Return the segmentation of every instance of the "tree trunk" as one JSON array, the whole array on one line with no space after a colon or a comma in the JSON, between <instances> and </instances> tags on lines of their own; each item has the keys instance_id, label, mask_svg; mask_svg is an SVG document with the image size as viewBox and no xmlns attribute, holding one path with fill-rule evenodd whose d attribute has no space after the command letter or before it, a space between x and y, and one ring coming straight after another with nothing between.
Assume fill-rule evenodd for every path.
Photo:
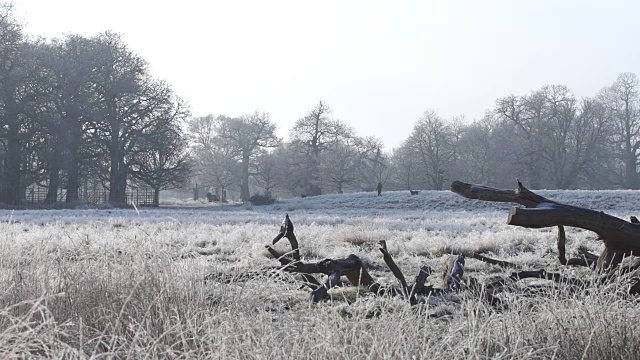
<instances>
[{"instance_id":1,"label":"tree trunk","mask_svg":"<svg viewBox=\"0 0 640 360\"><path fill-rule=\"evenodd\" d=\"M158 187L154 187L156 188L153 188L154 194L153 203L153 207L159 207L159 198L160 190Z\"/></svg>"},{"instance_id":2,"label":"tree trunk","mask_svg":"<svg viewBox=\"0 0 640 360\"><path fill-rule=\"evenodd\" d=\"M250 159L248 154L243 154L242 163L242 171L241 188L241 192L240 196L242 201L249 201L250 197L249 182L249 163Z\"/></svg>"},{"instance_id":3,"label":"tree trunk","mask_svg":"<svg viewBox=\"0 0 640 360\"><path fill-rule=\"evenodd\" d=\"M69 156L67 170L67 184L66 203L72 203L78 201L79 197L78 191L80 186L80 166L79 145L82 140L81 137L81 129L79 130L75 127L74 123L74 128L70 130L69 135L70 136L69 143Z\"/></svg>"},{"instance_id":4,"label":"tree trunk","mask_svg":"<svg viewBox=\"0 0 640 360\"><path fill-rule=\"evenodd\" d=\"M45 198L45 203L50 204L57 202L57 197L60 184L60 171L59 166L55 163L49 171L49 185L46 200Z\"/></svg>"},{"instance_id":5,"label":"tree trunk","mask_svg":"<svg viewBox=\"0 0 640 360\"><path fill-rule=\"evenodd\" d=\"M119 139L117 135L112 136L110 152L110 173L109 182L110 186L109 199L109 203L116 206L124 206L126 203L126 190L127 170L124 161L124 156L121 152L119 146Z\"/></svg>"},{"instance_id":6,"label":"tree trunk","mask_svg":"<svg viewBox=\"0 0 640 360\"><path fill-rule=\"evenodd\" d=\"M624 180L626 188L636 190L639 188L637 178L638 177L636 167L636 162L637 160L634 153L630 153L626 155L625 164L625 176Z\"/></svg>"},{"instance_id":7,"label":"tree trunk","mask_svg":"<svg viewBox=\"0 0 640 360\"><path fill-rule=\"evenodd\" d=\"M19 205L22 199L21 192L21 159L22 145L18 138L19 134L10 134L7 139L6 172L7 185L9 188L12 195L8 198L4 200L14 205Z\"/></svg>"}]
</instances>

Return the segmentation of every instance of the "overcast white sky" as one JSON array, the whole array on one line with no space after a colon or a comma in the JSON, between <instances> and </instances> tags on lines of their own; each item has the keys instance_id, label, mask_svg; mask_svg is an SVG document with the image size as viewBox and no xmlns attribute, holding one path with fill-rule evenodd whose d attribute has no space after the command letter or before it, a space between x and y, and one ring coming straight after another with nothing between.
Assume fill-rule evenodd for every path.
<instances>
[{"instance_id":1,"label":"overcast white sky","mask_svg":"<svg viewBox=\"0 0 640 360\"><path fill-rule=\"evenodd\" d=\"M172 84L175 91L189 102L195 115L216 114L238 115L258 110L270 112L282 136L286 135L294 122L322 99L334 109L334 116L350 123L361 135L374 135L383 139L388 149L396 146L409 134L415 121L426 109L434 109L445 118L464 114L468 120L480 118L502 95L527 93L546 84L567 84L579 96L592 95L624 71L640 73L640 1L385 1L212 1L190 0L174 1L128 0L14 0L18 16L26 22L26 33L52 38L68 32L91 36L106 29L122 33L131 49L149 61L154 74Z\"/></svg>"}]
</instances>

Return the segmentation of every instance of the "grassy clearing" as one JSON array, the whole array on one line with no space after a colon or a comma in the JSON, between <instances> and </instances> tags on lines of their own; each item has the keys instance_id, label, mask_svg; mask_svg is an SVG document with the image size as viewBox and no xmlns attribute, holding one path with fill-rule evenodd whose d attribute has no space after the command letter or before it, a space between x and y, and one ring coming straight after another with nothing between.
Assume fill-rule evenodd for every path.
<instances>
[{"instance_id":1,"label":"grassy clearing","mask_svg":"<svg viewBox=\"0 0 640 360\"><path fill-rule=\"evenodd\" d=\"M571 294L562 288L550 288L535 296L517 287L507 301L510 309L498 313L473 297L430 298L429 305L410 307L400 299L375 297L352 288L332 289L332 300L312 307L309 293L291 278L268 275L246 277L274 264L262 248L276 233L283 214L280 210L264 211L256 207L250 210L241 208L197 214L197 222L177 210L147 211L137 218L135 212L93 217L79 211L76 221L39 221L36 212L14 213L10 221L0 222L0 287L0 358L46 357L51 358L231 358L254 359L295 358L324 359L417 358L483 358L634 359L640 349L640 312L635 299L625 298L623 285ZM449 211L404 214L381 207L373 217L368 207L364 215L326 212L323 218L302 210L291 214L305 259L340 258L354 252L373 266L371 274L382 282L395 283L375 245L381 239L387 240L391 254L410 279L425 262L436 269L450 251L485 251L529 269L551 268L580 277L584 269L564 269L556 265L553 231L517 229L503 225L507 214L491 209L474 213ZM599 245L588 232L569 230L569 253L583 245L598 251ZM467 268L471 275L485 278L500 275L502 270L468 258ZM48 219L56 219L56 212L46 212ZM60 213L62 219L74 218L69 213Z\"/></svg>"}]
</instances>

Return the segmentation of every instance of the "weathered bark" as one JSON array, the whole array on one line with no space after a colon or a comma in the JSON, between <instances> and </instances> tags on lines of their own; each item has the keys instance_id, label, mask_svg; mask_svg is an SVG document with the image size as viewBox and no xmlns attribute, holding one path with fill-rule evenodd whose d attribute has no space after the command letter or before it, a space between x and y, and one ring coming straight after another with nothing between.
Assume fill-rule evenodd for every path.
<instances>
[{"instance_id":1,"label":"weathered bark","mask_svg":"<svg viewBox=\"0 0 640 360\"><path fill-rule=\"evenodd\" d=\"M591 282L579 279L566 277L560 274L548 272L545 270L536 270L534 271L528 271L514 272L507 278L501 279L491 283L486 286L489 289L499 288L505 286L508 282L531 278L544 279L563 284L585 288L592 283Z\"/></svg>"},{"instance_id":2,"label":"weathered bark","mask_svg":"<svg viewBox=\"0 0 640 360\"><path fill-rule=\"evenodd\" d=\"M45 198L45 203L50 204L57 202L57 198L58 192L60 185L60 168L56 165L52 165L49 171L49 184L46 200Z\"/></svg>"},{"instance_id":3,"label":"weathered bark","mask_svg":"<svg viewBox=\"0 0 640 360\"><path fill-rule=\"evenodd\" d=\"M337 270L330 274L325 284L323 284L316 289L312 293L312 303L316 303L327 296L328 290L339 283L341 274L340 270Z\"/></svg>"},{"instance_id":4,"label":"weathered bark","mask_svg":"<svg viewBox=\"0 0 640 360\"><path fill-rule=\"evenodd\" d=\"M470 257L487 263L507 268L513 268L517 267L515 264L505 261L489 258L477 253L473 253Z\"/></svg>"},{"instance_id":5,"label":"weathered bark","mask_svg":"<svg viewBox=\"0 0 640 360\"><path fill-rule=\"evenodd\" d=\"M241 165L242 169L241 188L241 192L240 196L242 201L249 201L250 197L249 180L249 170L250 154L247 153L243 154Z\"/></svg>"},{"instance_id":6,"label":"weathered bark","mask_svg":"<svg viewBox=\"0 0 640 360\"><path fill-rule=\"evenodd\" d=\"M22 180L21 168L22 156L22 143L20 142L18 134L10 133L7 137L7 145L6 166L5 175L7 180L7 184L10 190L13 194L12 198L5 199L11 204L17 205L21 203L22 198L21 194Z\"/></svg>"},{"instance_id":7,"label":"weathered bark","mask_svg":"<svg viewBox=\"0 0 640 360\"><path fill-rule=\"evenodd\" d=\"M298 244L297 239L294 233L294 226L287 213L281 226L280 231L276 237L272 241L272 245L275 245L278 241L284 237L288 239L291 245L292 249L291 253L296 261L300 261L299 245Z\"/></svg>"},{"instance_id":8,"label":"weathered bark","mask_svg":"<svg viewBox=\"0 0 640 360\"><path fill-rule=\"evenodd\" d=\"M159 207L159 199L160 189L159 187L155 187L154 189L153 187L153 207Z\"/></svg>"},{"instance_id":9,"label":"weathered bark","mask_svg":"<svg viewBox=\"0 0 640 360\"><path fill-rule=\"evenodd\" d=\"M454 181L451 186L452 191L464 197L489 201L512 202L526 206L528 208L512 208L507 223L511 225L533 228L570 226L592 231L605 243L605 249L598 263L599 270L617 265L625 255L640 254L640 226L601 212L563 204L547 199L528 190L518 181L518 187L515 191L501 190ZM564 229L559 229L558 244L560 260L564 264L568 263L564 257Z\"/></svg>"},{"instance_id":10,"label":"weathered bark","mask_svg":"<svg viewBox=\"0 0 640 360\"><path fill-rule=\"evenodd\" d=\"M410 292L405 278L402 272L393 259L389 253L388 253L386 245L386 241L382 240L384 241L380 241L381 246L380 249L383 255L384 260L387 265L394 275L399 281L402 287L403 294L406 296L409 296Z\"/></svg>"},{"instance_id":11,"label":"weathered bark","mask_svg":"<svg viewBox=\"0 0 640 360\"><path fill-rule=\"evenodd\" d=\"M78 190L80 186L80 144L82 141L82 130L78 121L72 123L72 127L69 131L69 141L67 175L67 189L65 202L72 203L79 200Z\"/></svg>"},{"instance_id":12,"label":"weathered bark","mask_svg":"<svg viewBox=\"0 0 640 360\"><path fill-rule=\"evenodd\" d=\"M507 224L532 228L537 228L562 225L571 226L593 231L605 243L605 251L598 264L599 269L617 265L621 261L623 256L628 256L634 254L640 254L640 226L601 212L562 204L543 204L537 208L533 209L512 208Z\"/></svg>"}]
</instances>

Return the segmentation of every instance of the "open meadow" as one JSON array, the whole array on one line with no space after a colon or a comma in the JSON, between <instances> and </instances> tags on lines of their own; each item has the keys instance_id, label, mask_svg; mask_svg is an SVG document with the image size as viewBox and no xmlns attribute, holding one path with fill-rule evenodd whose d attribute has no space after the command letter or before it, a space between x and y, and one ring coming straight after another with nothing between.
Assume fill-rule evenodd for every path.
<instances>
[{"instance_id":1,"label":"open meadow","mask_svg":"<svg viewBox=\"0 0 640 360\"><path fill-rule=\"evenodd\" d=\"M498 311L474 295L452 293L431 298L424 304L413 306L400 297L376 296L362 289L347 286L329 290L330 299L312 305L309 290L293 278L264 270L279 264L264 248L278 232L285 213L292 219L305 262L358 254L378 283L395 285L397 281L385 265L377 243L386 239L389 251L408 279L412 279L425 263L437 271L451 252L478 253L514 263L522 270L550 269L573 277L589 277L590 269L561 266L557 261L556 229L528 229L505 225L511 205L468 200L450 192L423 192L415 196L402 192L344 194L285 200L269 206L234 205L220 206L167 206L159 209L1 210L0 217L0 358L46 357L51 358L198 358L277 359L478 358L637 359L640 352L640 310L635 299L625 294L625 283L571 292L563 286L537 280L541 286L536 294L515 290L503 298L506 308ZM541 195L564 203L600 210L626 219L640 213L640 193L631 191L540 191ZM574 257L581 246L597 253L603 248L590 231L567 228L567 254ZM481 281L507 275L509 270L468 258L464 273ZM281 240L274 248L286 252L290 244ZM433 273L428 282L440 287L439 274Z\"/></svg>"}]
</instances>

